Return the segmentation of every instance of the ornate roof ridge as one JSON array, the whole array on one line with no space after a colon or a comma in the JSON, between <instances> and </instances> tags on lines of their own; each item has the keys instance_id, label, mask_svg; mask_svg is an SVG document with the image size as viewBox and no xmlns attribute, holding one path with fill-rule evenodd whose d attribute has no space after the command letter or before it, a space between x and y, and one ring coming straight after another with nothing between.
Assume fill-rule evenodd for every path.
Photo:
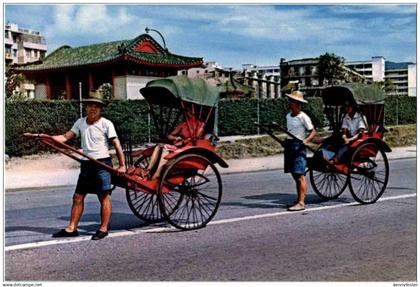
<instances>
[{"instance_id":1,"label":"ornate roof ridge","mask_svg":"<svg viewBox=\"0 0 420 287\"><path fill-rule=\"evenodd\" d=\"M33 64L23 67L17 67L16 70L25 71L53 70L60 69L72 68L80 66L99 65L109 63L114 60L127 59L126 55L132 58L137 58L137 62L151 65L172 67L176 66L181 68L199 65L198 62L202 62L203 58L183 56L171 53L165 49L155 40L149 34L142 34L131 40L123 40L99 43L81 46L73 48L65 45L60 47L47 56L41 63ZM145 50L141 49L143 40L147 41Z\"/></svg>"}]
</instances>

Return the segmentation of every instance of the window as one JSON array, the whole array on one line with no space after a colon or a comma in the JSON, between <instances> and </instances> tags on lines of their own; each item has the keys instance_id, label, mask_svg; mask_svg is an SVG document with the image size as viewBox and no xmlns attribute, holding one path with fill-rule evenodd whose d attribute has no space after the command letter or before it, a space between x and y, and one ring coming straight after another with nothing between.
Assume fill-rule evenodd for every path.
<instances>
[{"instance_id":1,"label":"window","mask_svg":"<svg viewBox=\"0 0 420 287\"><path fill-rule=\"evenodd\" d=\"M31 54L30 52L31 52L28 48L26 51L25 49L26 55L27 56L25 57L30 58Z\"/></svg>"},{"instance_id":2,"label":"window","mask_svg":"<svg viewBox=\"0 0 420 287\"><path fill-rule=\"evenodd\" d=\"M299 67L299 75L304 75L305 71L305 67Z\"/></svg>"},{"instance_id":3,"label":"window","mask_svg":"<svg viewBox=\"0 0 420 287\"><path fill-rule=\"evenodd\" d=\"M9 38L9 34L7 30L5 32L5 38Z\"/></svg>"},{"instance_id":4,"label":"window","mask_svg":"<svg viewBox=\"0 0 420 287\"><path fill-rule=\"evenodd\" d=\"M6 47L5 50L6 54L11 54L11 48L10 47Z\"/></svg>"},{"instance_id":5,"label":"window","mask_svg":"<svg viewBox=\"0 0 420 287\"><path fill-rule=\"evenodd\" d=\"M13 50L13 57L17 57L17 50Z\"/></svg>"}]
</instances>

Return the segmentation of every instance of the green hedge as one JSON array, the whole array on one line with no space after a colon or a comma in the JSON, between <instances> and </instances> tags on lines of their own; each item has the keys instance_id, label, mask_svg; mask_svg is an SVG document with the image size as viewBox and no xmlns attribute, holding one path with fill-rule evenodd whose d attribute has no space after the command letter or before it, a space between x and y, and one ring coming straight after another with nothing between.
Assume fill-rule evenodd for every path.
<instances>
[{"instance_id":1,"label":"green hedge","mask_svg":"<svg viewBox=\"0 0 420 287\"><path fill-rule=\"evenodd\" d=\"M234 135L243 135L256 134L258 130L254 124L258 118L258 104L259 106L259 118L261 123L267 123L275 121L284 126L286 120L285 116L289 111L287 100L283 98L279 99L265 99L261 100L253 99L246 100L238 99L230 99L222 100L219 105L219 135L223 136ZM304 104L303 109L310 117L317 128L324 125L324 116L321 98L309 98L309 104Z\"/></svg>"},{"instance_id":2,"label":"green hedge","mask_svg":"<svg viewBox=\"0 0 420 287\"><path fill-rule=\"evenodd\" d=\"M5 109L5 133L6 153L11 156L18 156L36 153L40 150L49 150L45 147L39 145L21 136L25 132L59 134L69 130L79 116L79 106L78 102L62 101L20 101L6 102ZM265 99L257 101L257 99L231 99L221 100L219 107L219 135L223 136L234 135L245 135L256 134L257 130L253 123L257 120L257 106L259 105L260 122L267 122L276 121L285 126L285 116L288 111L286 99L281 99ZM105 109L104 116L113 121L119 134L131 133L134 144L141 144L148 141L147 113L148 109L147 103L142 100L132 100L122 101L114 101ZM398 101L398 124L416 123L416 98L400 97ZM310 103L303 105L303 109L311 118L317 128L324 126L325 121L321 98L309 98ZM396 124L396 97L390 97L386 99L385 112L385 120L387 125ZM155 131L152 128L152 136Z\"/></svg>"},{"instance_id":3,"label":"green hedge","mask_svg":"<svg viewBox=\"0 0 420 287\"><path fill-rule=\"evenodd\" d=\"M40 150L45 151L49 149L43 145L38 144L34 141L26 138L22 135L25 132L55 134L60 134L68 131L79 117L79 103L68 101L22 101L6 102L5 108L6 136L6 153L11 156L17 156L31 154L35 153ZM123 135L130 131L133 141L139 143L146 142L148 137L147 130L147 117L148 105L143 101L136 100L130 101L113 101L105 110L103 115L114 123L119 135ZM72 143L77 146L78 142Z\"/></svg>"},{"instance_id":4,"label":"green hedge","mask_svg":"<svg viewBox=\"0 0 420 287\"><path fill-rule=\"evenodd\" d=\"M407 97L409 96L402 97L392 96L388 96L385 101L385 125L395 125L412 124L416 123L416 111L417 97Z\"/></svg>"}]
</instances>

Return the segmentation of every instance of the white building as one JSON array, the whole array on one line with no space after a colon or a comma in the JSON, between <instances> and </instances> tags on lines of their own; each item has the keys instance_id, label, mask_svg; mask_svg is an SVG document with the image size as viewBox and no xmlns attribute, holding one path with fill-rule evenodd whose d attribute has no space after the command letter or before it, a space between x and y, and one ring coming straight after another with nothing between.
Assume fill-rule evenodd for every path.
<instances>
[{"instance_id":1,"label":"white building","mask_svg":"<svg viewBox=\"0 0 420 287\"><path fill-rule=\"evenodd\" d=\"M19 28L17 24L9 23L5 25L5 56L6 64L21 64L38 61L40 59L44 58L47 51L47 47L45 39L40 32L31 30L26 28Z\"/></svg>"},{"instance_id":2,"label":"white building","mask_svg":"<svg viewBox=\"0 0 420 287\"><path fill-rule=\"evenodd\" d=\"M47 47L45 39L40 32L31 30L26 28L19 28L17 24L9 23L5 25L4 39L5 47L5 64L23 64L37 61L44 58L47 51ZM34 98L35 94L35 86L33 82L29 81L25 81L21 86L16 88L15 92L19 93L28 98Z\"/></svg>"},{"instance_id":3,"label":"white building","mask_svg":"<svg viewBox=\"0 0 420 287\"><path fill-rule=\"evenodd\" d=\"M394 85L394 90L388 93L389 95L406 96L416 96L416 64L408 63L396 63L387 61L385 67L386 65L385 79L388 79L392 81Z\"/></svg>"},{"instance_id":4,"label":"white building","mask_svg":"<svg viewBox=\"0 0 420 287\"><path fill-rule=\"evenodd\" d=\"M345 62L345 65L350 68L356 71L366 77L367 80L374 81L383 81L385 76L385 58L381 56L377 56L379 57L374 57L373 56L371 60L363 61L351 61Z\"/></svg>"},{"instance_id":5,"label":"white building","mask_svg":"<svg viewBox=\"0 0 420 287\"><path fill-rule=\"evenodd\" d=\"M258 97L265 98L276 98L280 97L280 65L259 66L251 64L242 64L242 70L249 85L253 87L258 95Z\"/></svg>"},{"instance_id":6,"label":"white building","mask_svg":"<svg viewBox=\"0 0 420 287\"><path fill-rule=\"evenodd\" d=\"M397 63L389 61L386 61L384 57L379 56L377 57L372 57L371 60L363 61L353 61L345 62L346 66L355 70L366 77L369 81L383 81L387 79L391 80L394 84L395 90L388 93L388 95L411 96L416 96L416 63L406 62Z\"/></svg>"}]
</instances>

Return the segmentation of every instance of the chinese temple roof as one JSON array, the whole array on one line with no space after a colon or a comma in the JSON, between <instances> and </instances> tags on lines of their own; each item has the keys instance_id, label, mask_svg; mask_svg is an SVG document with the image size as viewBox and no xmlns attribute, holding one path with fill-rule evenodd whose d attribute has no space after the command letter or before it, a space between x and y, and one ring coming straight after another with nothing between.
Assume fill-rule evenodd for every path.
<instances>
[{"instance_id":1,"label":"chinese temple roof","mask_svg":"<svg viewBox=\"0 0 420 287\"><path fill-rule=\"evenodd\" d=\"M170 67L180 69L184 69L199 66L203 63L203 58L190 57L182 56L170 53L167 49L162 48L152 37L147 34L143 34L132 40L125 40L96 44L72 48L69 46L63 46L54 51L44 59L37 62L15 67L17 71L27 72L36 71L58 70L81 67L84 66L101 65L122 60L130 61L148 66L159 67Z\"/></svg>"}]
</instances>

